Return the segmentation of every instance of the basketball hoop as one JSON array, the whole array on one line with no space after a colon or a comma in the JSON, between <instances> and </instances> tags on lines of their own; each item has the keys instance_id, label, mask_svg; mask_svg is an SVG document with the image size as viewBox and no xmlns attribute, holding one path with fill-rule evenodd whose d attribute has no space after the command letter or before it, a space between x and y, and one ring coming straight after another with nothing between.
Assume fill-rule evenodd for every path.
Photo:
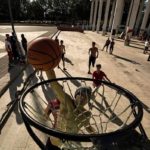
<instances>
[{"instance_id":1,"label":"basketball hoop","mask_svg":"<svg viewBox=\"0 0 150 150\"><path fill-rule=\"evenodd\" d=\"M34 141L38 144L41 149L48 149L44 140L42 140L42 136L38 136L38 132L42 133L46 138L50 137L50 139L53 144L53 139L60 141L54 145L60 149L69 150L96 150L111 149L118 146L120 141L128 141L135 129L141 125L140 123L142 119L143 115L143 109L139 101L132 93L125 89L115 84L102 81L102 85L96 89L92 89L92 94L87 90L79 92L76 92L76 90L85 87L92 87L94 79L75 77L70 78L60 78L49 80L44 81L36 84L25 91L19 103L20 107L20 111L24 122L27 129L29 133L32 137ZM72 114L73 118L66 123L64 121L63 114L58 113L57 121L58 127L54 128L54 117L51 113L48 118L45 118L44 113L45 108L48 104L48 98L52 100L51 96L54 91L50 86L53 82L57 82L62 85L64 93L69 95L73 100L73 104L75 108ZM74 96L74 93L79 93L79 100L81 97L86 100L86 103L81 103L76 104L77 102L76 96ZM80 87L76 87L75 81L79 83ZM67 99L66 101L66 108L67 106ZM47 91L47 93L42 91Z\"/></svg>"}]
</instances>

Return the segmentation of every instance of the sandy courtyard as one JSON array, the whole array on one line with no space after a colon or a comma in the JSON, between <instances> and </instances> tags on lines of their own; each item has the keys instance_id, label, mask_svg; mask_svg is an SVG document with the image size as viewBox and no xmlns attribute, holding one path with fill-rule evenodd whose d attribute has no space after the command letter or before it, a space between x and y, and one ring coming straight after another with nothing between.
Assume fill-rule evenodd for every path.
<instances>
[{"instance_id":1,"label":"sandy courtyard","mask_svg":"<svg viewBox=\"0 0 150 150\"><path fill-rule=\"evenodd\" d=\"M108 54L106 51L101 51L107 38L107 37L101 35L94 32L86 31L84 34L75 32L76 33L70 32L63 32L59 35L59 39L64 41L66 48L66 56L67 60L71 60L66 62L66 66L67 70L71 76L91 77L92 76L87 74L88 70L88 51L91 46L92 41L95 41L97 46L99 50L99 56L96 62L102 64L102 69L107 75L112 82L121 86L127 89L137 96L143 104L144 108L144 112L143 123L144 127L146 130L149 137L150 137L150 103L149 99L150 95L150 80L149 82L150 74L150 62L147 61L148 55L143 54L144 43L140 42L136 40L133 40L130 47L124 46L124 42L121 40L115 40L115 45L113 55ZM56 74L60 77L64 75L60 71L56 68ZM96 70L92 67L92 71Z\"/></svg>"},{"instance_id":2,"label":"sandy courtyard","mask_svg":"<svg viewBox=\"0 0 150 150\"><path fill-rule=\"evenodd\" d=\"M60 69L56 68L55 70L57 77L64 77L68 76L77 77L86 77L91 78L91 75L87 74L88 70L88 51L91 46L92 41L95 41L97 46L99 50L99 56L96 63L100 63L102 66L102 70L106 73L108 77L112 82L121 86L127 89L136 95L140 100L143 104L144 108L144 116L142 122L144 128L149 138L150 138L150 103L149 99L150 95L150 80L149 82L150 74L150 64L147 60L148 55L143 55L143 50L144 44L138 41L134 40L129 47L124 46L123 41L119 40L115 40L115 46L114 50L113 55L109 55L106 51L101 51L105 42L107 37L101 35L94 32L86 31L84 34L75 32L60 32L59 39L64 41L64 45L66 46L66 66L68 74L67 75ZM39 149L33 141L26 130L20 116L19 117L14 113L13 113L2 133L0 137L0 146L1 144L0 150L30 150L32 149L37 150ZM9 91L1 98L6 104L8 103ZM24 80L30 73L32 69L28 69L22 74ZM60 62L60 66L62 69L62 62ZM95 71L95 68L92 68L91 71ZM43 74L45 79L45 74ZM18 80L17 82L13 84L17 84ZM17 121L21 121L18 123Z\"/></svg>"}]
</instances>

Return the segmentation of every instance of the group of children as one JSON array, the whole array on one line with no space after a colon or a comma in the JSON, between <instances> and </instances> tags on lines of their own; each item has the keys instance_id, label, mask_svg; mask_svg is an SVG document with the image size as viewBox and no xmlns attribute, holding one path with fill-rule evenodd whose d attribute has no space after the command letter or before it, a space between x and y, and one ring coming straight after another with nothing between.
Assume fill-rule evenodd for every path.
<instances>
[{"instance_id":1,"label":"group of children","mask_svg":"<svg viewBox=\"0 0 150 150\"><path fill-rule=\"evenodd\" d=\"M95 66L96 58L98 58L98 49L99 48L95 47L95 42L92 42L92 46L89 50L89 72L87 73L92 74L93 82L93 88L99 88L101 85L101 81L103 80L107 80L105 81L111 82L107 76L101 69L101 64L97 64L96 66L96 70L92 73L90 71L90 67L92 63L93 67ZM75 92L75 97L74 95L75 101L75 102L76 107L79 103L83 105L84 106L87 102L87 92L88 94L89 99L92 92L92 89L89 87L83 86L85 87L81 86L80 87L79 86ZM46 108L45 109L45 116L47 117L52 113L54 118L54 122L53 127L55 128L57 125L57 114L60 108L60 101L56 98L57 99L50 100ZM59 45L59 40L57 36L56 35L55 41L60 47L60 48L62 51L62 57L63 65L63 69L66 70L65 65L64 54L65 56L65 47L62 40L61 40ZM58 66L59 68L59 65Z\"/></svg>"},{"instance_id":2,"label":"group of children","mask_svg":"<svg viewBox=\"0 0 150 150\"><path fill-rule=\"evenodd\" d=\"M5 42L5 48L7 52L9 60L9 68L13 66L15 62L16 63L25 63L25 61L21 51L18 51L18 47L20 46L17 40L17 38L14 33L13 31L12 34L13 35L6 34L5 37L6 35ZM21 43L23 48L25 52L25 56L27 53L27 41L24 35L25 34L21 34Z\"/></svg>"},{"instance_id":3,"label":"group of children","mask_svg":"<svg viewBox=\"0 0 150 150\"><path fill-rule=\"evenodd\" d=\"M110 82L110 81L107 77L105 73L102 71L101 70L101 65L99 64L96 65L96 70L97 71L93 72L93 75L90 70L91 64L94 68L96 60L97 59L99 54L98 49L95 45L97 44L94 42L92 42L92 46L89 50L89 69L88 74L92 74L93 78L94 79L102 80L104 79ZM62 57L63 65L63 70L68 70L65 67L65 56L64 58L65 54L66 50L65 51L65 46L62 39L60 42L60 43L59 45L59 40L57 35L55 38L55 41L59 46L62 52L62 56L60 57ZM109 45L110 44L111 53L113 51L114 43L114 39L112 39L112 41L109 40L109 37L105 45L107 45L107 50ZM97 83L93 83L95 84L94 87L99 85ZM108 40L111 42L108 44ZM59 66L58 64L58 68L60 68Z\"/></svg>"}]
</instances>

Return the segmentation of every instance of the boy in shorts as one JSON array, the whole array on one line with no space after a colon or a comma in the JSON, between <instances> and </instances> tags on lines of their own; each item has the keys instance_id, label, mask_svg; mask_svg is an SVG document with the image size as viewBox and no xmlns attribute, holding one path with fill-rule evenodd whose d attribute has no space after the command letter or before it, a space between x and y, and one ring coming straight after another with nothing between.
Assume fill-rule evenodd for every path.
<instances>
[{"instance_id":1,"label":"boy in shorts","mask_svg":"<svg viewBox=\"0 0 150 150\"><path fill-rule=\"evenodd\" d=\"M92 74L91 73L90 69L91 63L94 68L96 60L97 59L99 54L98 49L99 48L95 47L96 43L94 42L92 42L92 46L89 50L89 69L88 74Z\"/></svg>"},{"instance_id":2,"label":"boy in shorts","mask_svg":"<svg viewBox=\"0 0 150 150\"><path fill-rule=\"evenodd\" d=\"M64 58L65 52L66 52L65 47L63 43L63 40L61 40L60 43L59 47L60 47L61 52L62 50L62 56L63 66L63 70L66 71L67 69L65 67L65 56ZM61 68L59 66L58 64L58 68Z\"/></svg>"}]
</instances>

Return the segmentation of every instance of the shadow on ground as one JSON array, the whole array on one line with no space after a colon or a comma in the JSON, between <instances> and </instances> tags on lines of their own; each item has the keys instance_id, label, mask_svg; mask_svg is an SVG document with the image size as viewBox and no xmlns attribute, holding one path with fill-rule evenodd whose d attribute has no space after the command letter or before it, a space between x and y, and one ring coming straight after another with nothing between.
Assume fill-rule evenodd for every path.
<instances>
[{"instance_id":1,"label":"shadow on ground","mask_svg":"<svg viewBox=\"0 0 150 150\"><path fill-rule=\"evenodd\" d=\"M116 55L113 54L114 57L118 59L119 59L132 63L132 64L141 65L141 64L133 60L131 60L127 58L126 58Z\"/></svg>"},{"instance_id":2,"label":"shadow on ground","mask_svg":"<svg viewBox=\"0 0 150 150\"><path fill-rule=\"evenodd\" d=\"M10 86L9 87L8 91L9 89L10 99L12 102L16 100L17 96L16 93L17 95L18 89L19 88L21 88L23 81L23 73L20 74L20 75L14 83ZM21 116L19 112L18 104L16 104L14 110L13 111L16 117L16 120L17 124L21 124L22 122ZM12 72L12 69L10 69L9 73L10 77L10 81L13 80L14 76L13 74L15 73L13 72L14 70ZM22 66L18 65L17 65L15 69L16 72L17 71L21 70Z\"/></svg>"},{"instance_id":3,"label":"shadow on ground","mask_svg":"<svg viewBox=\"0 0 150 150\"><path fill-rule=\"evenodd\" d=\"M71 60L65 57L64 60L66 62L73 66L74 65Z\"/></svg>"},{"instance_id":4,"label":"shadow on ground","mask_svg":"<svg viewBox=\"0 0 150 150\"><path fill-rule=\"evenodd\" d=\"M142 50L144 50L144 48L141 48L137 46L131 45L128 46L130 47Z\"/></svg>"}]
</instances>

